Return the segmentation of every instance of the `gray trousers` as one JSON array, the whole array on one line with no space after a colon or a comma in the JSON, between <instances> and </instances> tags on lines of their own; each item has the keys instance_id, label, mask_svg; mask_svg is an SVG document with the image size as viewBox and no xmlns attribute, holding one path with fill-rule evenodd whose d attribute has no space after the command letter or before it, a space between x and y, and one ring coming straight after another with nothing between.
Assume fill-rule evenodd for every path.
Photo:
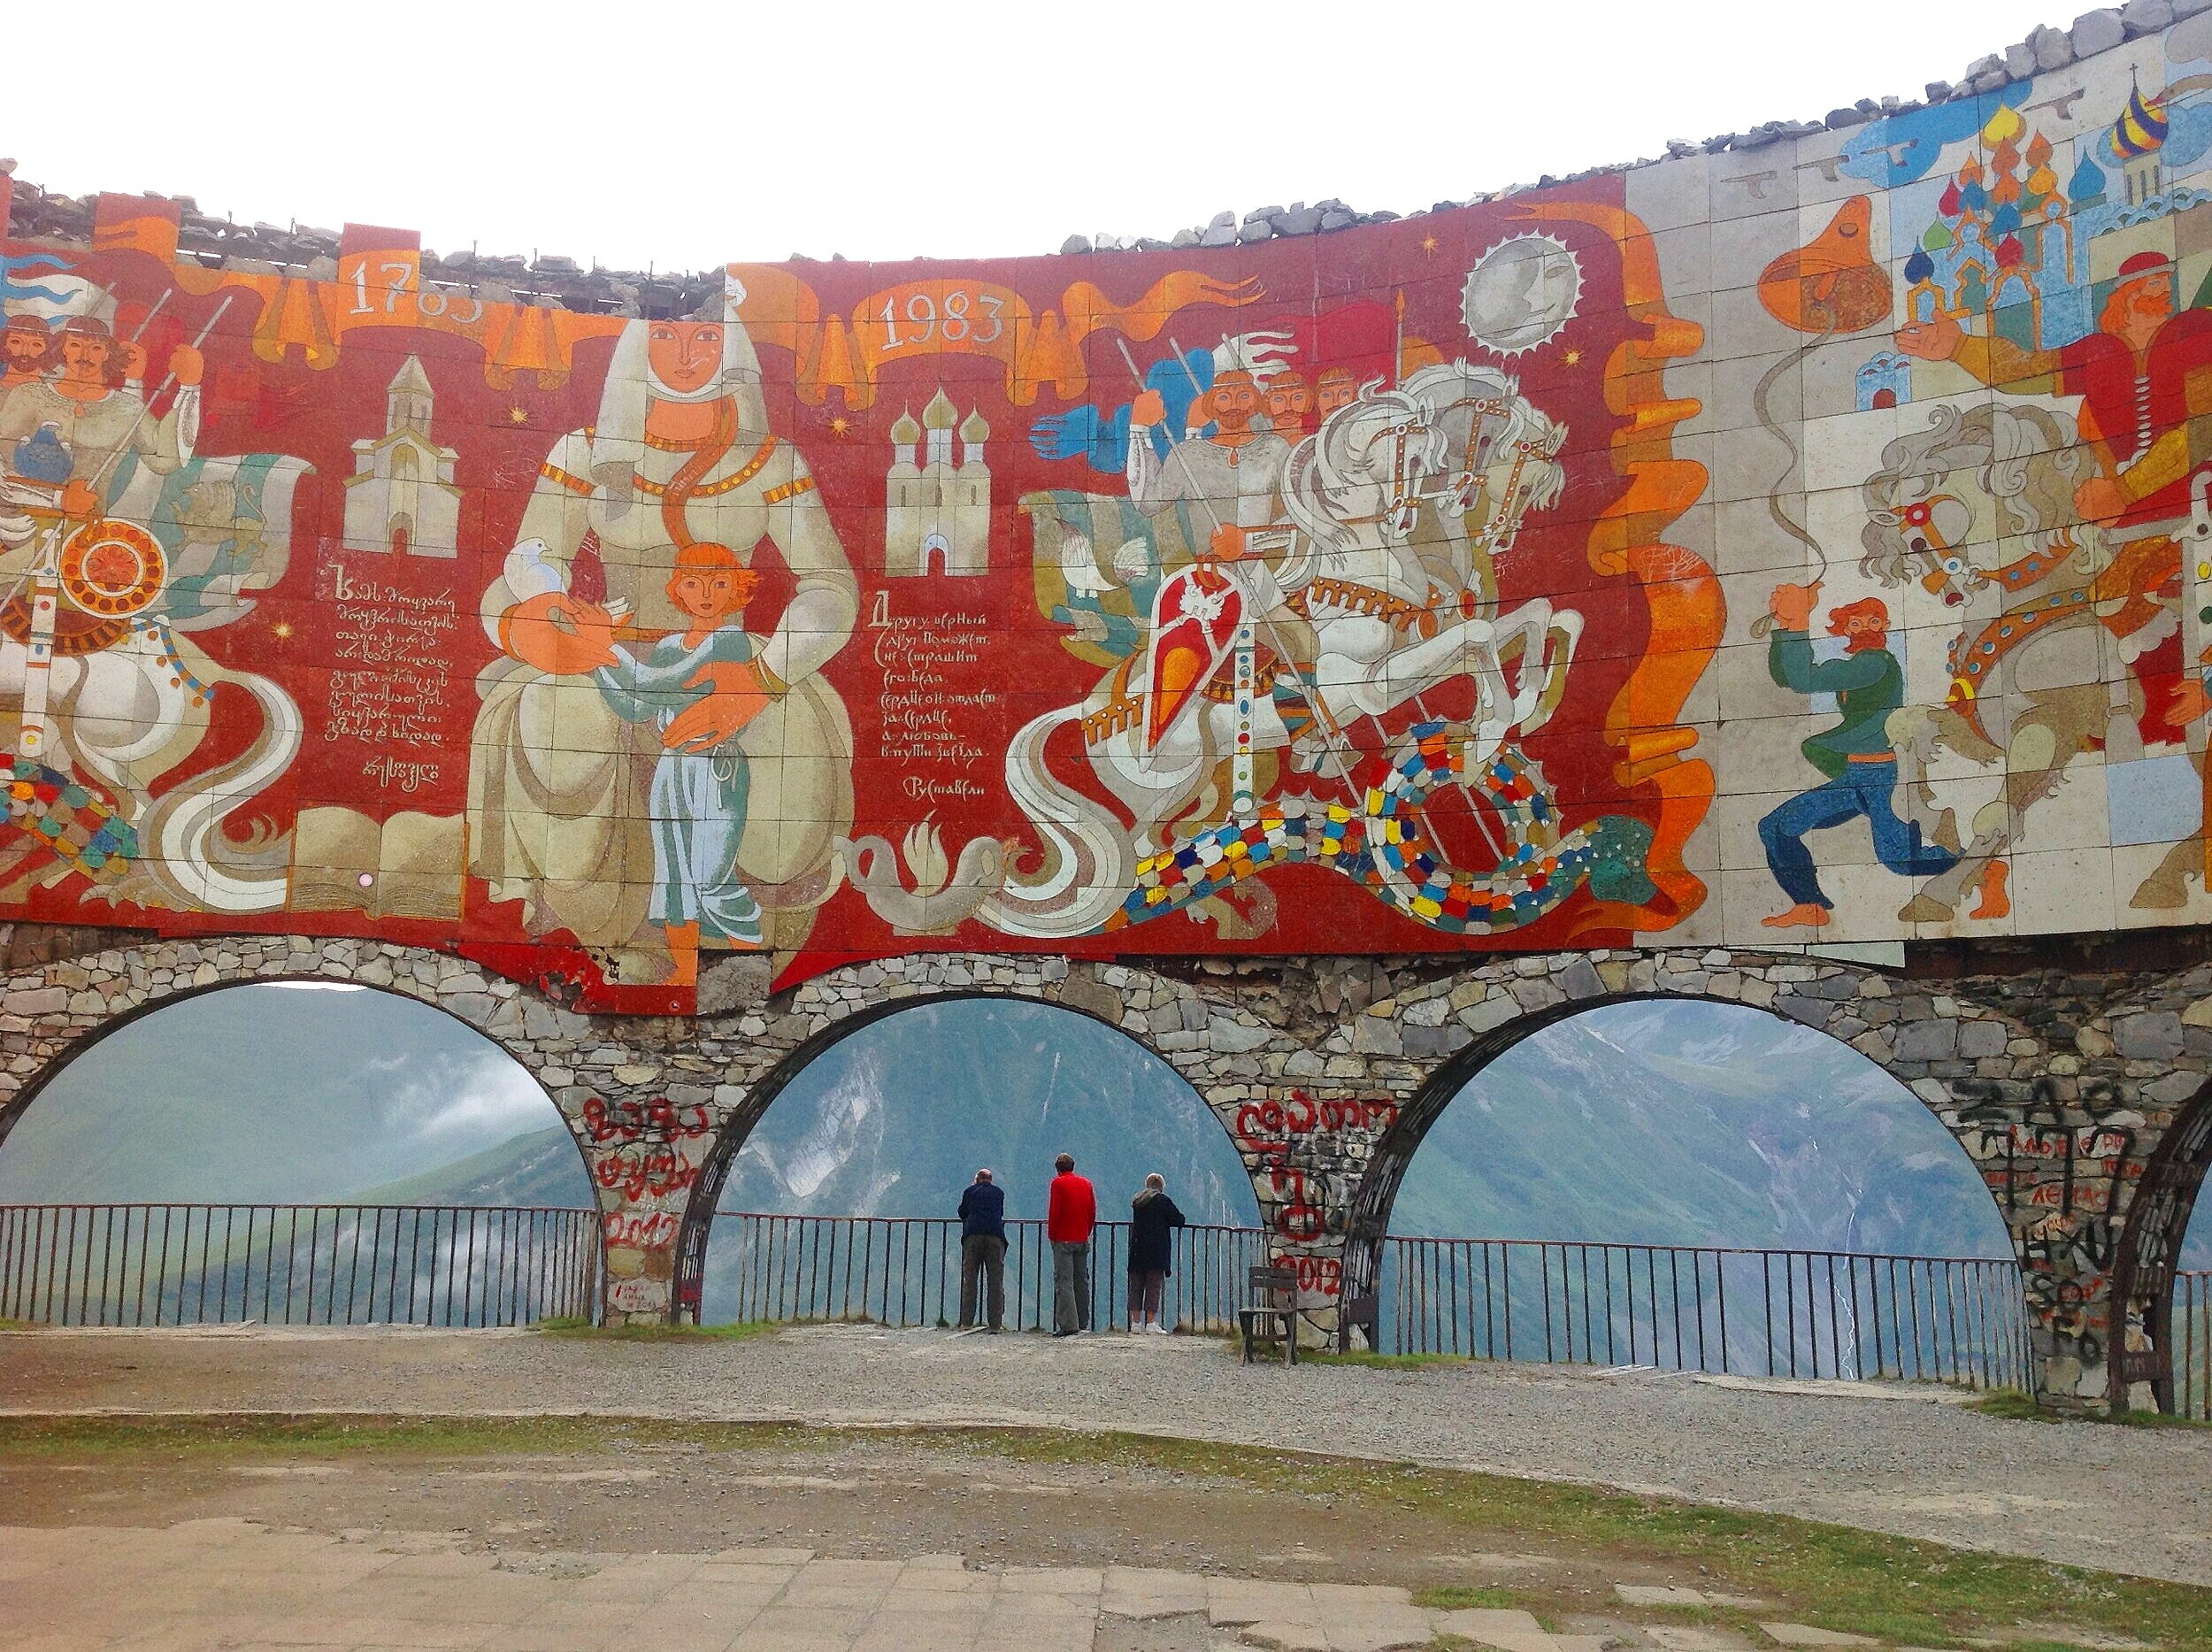
<instances>
[{"instance_id":1,"label":"gray trousers","mask_svg":"<svg viewBox=\"0 0 2212 1652\"><path fill-rule=\"evenodd\" d=\"M1007 1243L1003 1238L979 1235L964 1237L962 1245L959 1324L963 1328L978 1324L979 1275L987 1287L988 1326L995 1331L1002 1327L1004 1310L1003 1264Z\"/></svg>"},{"instance_id":2,"label":"gray trousers","mask_svg":"<svg viewBox=\"0 0 2212 1652\"><path fill-rule=\"evenodd\" d=\"M1053 1241L1055 1295L1055 1331L1063 1334L1089 1330L1091 1318L1090 1247L1088 1241L1079 1242Z\"/></svg>"}]
</instances>

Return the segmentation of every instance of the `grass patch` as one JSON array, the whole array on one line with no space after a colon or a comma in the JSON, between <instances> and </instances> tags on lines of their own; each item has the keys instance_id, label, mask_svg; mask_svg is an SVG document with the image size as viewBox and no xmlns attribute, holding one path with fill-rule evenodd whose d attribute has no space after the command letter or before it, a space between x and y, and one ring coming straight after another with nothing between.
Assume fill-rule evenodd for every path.
<instances>
[{"instance_id":1,"label":"grass patch","mask_svg":"<svg viewBox=\"0 0 2212 1652\"><path fill-rule=\"evenodd\" d=\"M1999 1389L1971 1403L1967 1409L2001 1418L2054 1424L2078 1422L2133 1427L2195 1430L2212 1428L2212 1422L2146 1410L2124 1410L2108 1412L2066 1413L2038 1407L2029 1396L2016 1390Z\"/></svg>"},{"instance_id":2,"label":"grass patch","mask_svg":"<svg viewBox=\"0 0 2212 1652\"><path fill-rule=\"evenodd\" d=\"M1703 1568L1702 1586L1777 1602L1776 1616L1905 1644L1952 1645L1963 1634L2003 1631L2025 1618L2079 1623L2166 1646L2212 1644L2212 1590L1984 1554L1787 1517L1730 1510L1574 1486L1178 1441L1024 1431L1000 1440L1000 1449L1016 1456L1165 1467L1217 1475L1288 1494L1325 1488L1356 1508L1412 1510L1500 1541L1542 1535L1613 1554Z\"/></svg>"},{"instance_id":3,"label":"grass patch","mask_svg":"<svg viewBox=\"0 0 2212 1652\"><path fill-rule=\"evenodd\" d=\"M1982 1397L1970 1403L1966 1409L2002 1419L2057 1424L2066 1419L2062 1414L2039 1406L2031 1395L2016 1389L2001 1388L1992 1390Z\"/></svg>"},{"instance_id":4,"label":"grass patch","mask_svg":"<svg viewBox=\"0 0 2212 1652\"><path fill-rule=\"evenodd\" d=\"M2083 1625L2170 1648L2212 1645L2212 1589L1979 1553L1782 1516L1732 1510L1587 1487L1387 1463L1133 1435L1030 1429L916 1429L849 1431L850 1438L897 1440L972 1460L980 1452L1018 1462L1169 1471L1219 1478L1286 1498L1328 1493L1348 1518L1373 1523L1410 1511L1486 1546L1544 1539L1590 1553L1600 1562L1640 1561L1699 1572L1700 1586L1774 1602L1774 1616L1904 1644L1955 1646L1966 1635L2001 1635L2023 1621ZM321 1416L307 1417L0 1418L0 1456L36 1458L143 1456L316 1456L367 1453L442 1456L474 1453L615 1455L670 1446L718 1451L819 1448L834 1429L584 1418L435 1418ZM1424 1604L1514 1606L1531 1597L1505 1590L1472 1588L1425 1593Z\"/></svg>"},{"instance_id":5,"label":"grass patch","mask_svg":"<svg viewBox=\"0 0 2212 1652\"><path fill-rule=\"evenodd\" d=\"M2200 1430L2212 1427L2212 1421L2145 1410L2124 1410L2097 1417L2093 1419L2124 1426L2163 1429Z\"/></svg>"},{"instance_id":6,"label":"grass patch","mask_svg":"<svg viewBox=\"0 0 2212 1652\"><path fill-rule=\"evenodd\" d=\"M538 1334L557 1339L659 1343L744 1341L764 1333L773 1328L770 1321L754 1321L706 1326L667 1324L601 1325L585 1318L557 1317L540 1321L533 1327Z\"/></svg>"},{"instance_id":7,"label":"grass patch","mask_svg":"<svg viewBox=\"0 0 2212 1652\"><path fill-rule=\"evenodd\" d=\"M1518 1610L1521 1605L1521 1599L1513 1590L1494 1587L1440 1586L1414 1591L1411 1597L1413 1604L1422 1608L1448 1610L1483 1609Z\"/></svg>"},{"instance_id":8,"label":"grass patch","mask_svg":"<svg viewBox=\"0 0 2212 1652\"><path fill-rule=\"evenodd\" d=\"M1323 1365L1354 1366L1389 1370L1415 1369L1442 1364L1467 1364L1472 1363L1469 1356L1436 1353L1383 1354L1368 1351L1304 1353L1299 1354L1299 1363Z\"/></svg>"}]
</instances>

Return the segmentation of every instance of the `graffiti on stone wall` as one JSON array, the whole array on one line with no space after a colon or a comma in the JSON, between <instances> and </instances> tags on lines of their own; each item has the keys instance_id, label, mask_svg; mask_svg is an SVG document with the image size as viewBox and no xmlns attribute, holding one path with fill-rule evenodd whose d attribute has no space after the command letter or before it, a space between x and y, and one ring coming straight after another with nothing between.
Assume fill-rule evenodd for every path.
<instances>
[{"instance_id":1,"label":"graffiti on stone wall","mask_svg":"<svg viewBox=\"0 0 2212 1652\"><path fill-rule=\"evenodd\" d=\"M1235 1107L1231 1121L1232 1136L1254 1180L1272 1259L1295 1272L1300 1304L1311 1308L1333 1308L1340 1293L1344 1222L1377 1141L1398 1117L1400 1104L1394 1099L1317 1095L1300 1087L1246 1100Z\"/></svg>"},{"instance_id":2,"label":"graffiti on stone wall","mask_svg":"<svg viewBox=\"0 0 2212 1652\"><path fill-rule=\"evenodd\" d=\"M584 1155L600 1203L606 1273L606 1308L611 1313L662 1314L669 1304L675 1244L694 1192L711 1153L719 1120L706 1103L657 1095L612 1100L594 1093L563 1093L560 1101Z\"/></svg>"},{"instance_id":3,"label":"graffiti on stone wall","mask_svg":"<svg viewBox=\"0 0 2212 1652\"><path fill-rule=\"evenodd\" d=\"M2093 1367L2106 1350L2108 1278L2116 1259L2118 1224L2142 1161L2132 1150L2145 1116L2124 1104L2111 1080L2071 1080L2047 1076L2028 1080L1952 1079L1948 1088L1959 1104L1952 1127L1970 1156L1977 1162L2015 1238L2031 1309L2048 1331L2069 1340L2084 1365Z\"/></svg>"}]
</instances>

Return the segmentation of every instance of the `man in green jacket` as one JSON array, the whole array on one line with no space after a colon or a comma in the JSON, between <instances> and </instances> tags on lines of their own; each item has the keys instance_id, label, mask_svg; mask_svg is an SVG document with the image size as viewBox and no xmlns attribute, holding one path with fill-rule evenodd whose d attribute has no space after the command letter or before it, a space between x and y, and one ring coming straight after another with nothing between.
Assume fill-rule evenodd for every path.
<instances>
[{"instance_id":1,"label":"man in green jacket","mask_svg":"<svg viewBox=\"0 0 2212 1652\"><path fill-rule=\"evenodd\" d=\"M1816 661L1808 632L1820 583L1779 586L1770 596L1770 672L1776 683L1801 694L1836 695L1842 721L1801 742L1801 751L1828 780L1784 803L1760 820L1759 832L1771 872L1792 903L1787 911L1762 920L1767 927L1820 926L1828 923L1833 906L1821 888L1814 859L1803 841L1806 834L1865 816L1872 829L1875 854L1882 865L1901 875L1923 878L1950 869L1957 857L1941 847L1923 843L1918 825L1900 820L1892 803L1897 779L1896 755L1886 731L1887 718L1903 704L1904 685L1901 665L1886 647L1887 610L1880 600L1868 597L1830 611L1829 634L1846 640L1843 657Z\"/></svg>"}]
</instances>

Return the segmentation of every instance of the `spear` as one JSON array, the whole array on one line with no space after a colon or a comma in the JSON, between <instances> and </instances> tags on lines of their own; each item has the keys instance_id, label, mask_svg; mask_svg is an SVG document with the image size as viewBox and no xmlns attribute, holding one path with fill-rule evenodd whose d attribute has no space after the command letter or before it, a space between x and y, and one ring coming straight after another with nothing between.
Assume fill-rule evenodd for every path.
<instances>
[{"instance_id":1,"label":"spear","mask_svg":"<svg viewBox=\"0 0 2212 1652\"><path fill-rule=\"evenodd\" d=\"M148 310L131 335L129 342L135 343L142 339L150 323L165 306L176 289L173 288L165 290Z\"/></svg>"},{"instance_id":2,"label":"spear","mask_svg":"<svg viewBox=\"0 0 2212 1652\"><path fill-rule=\"evenodd\" d=\"M159 387L142 403L137 415L115 448L88 483L88 488L96 490L103 480L126 450L147 416L152 403L168 392L176 383L175 374L173 371L165 375ZM234 295L227 295L192 342L191 348L196 351L204 345L233 301Z\"/></svg>"}]
</instances>

